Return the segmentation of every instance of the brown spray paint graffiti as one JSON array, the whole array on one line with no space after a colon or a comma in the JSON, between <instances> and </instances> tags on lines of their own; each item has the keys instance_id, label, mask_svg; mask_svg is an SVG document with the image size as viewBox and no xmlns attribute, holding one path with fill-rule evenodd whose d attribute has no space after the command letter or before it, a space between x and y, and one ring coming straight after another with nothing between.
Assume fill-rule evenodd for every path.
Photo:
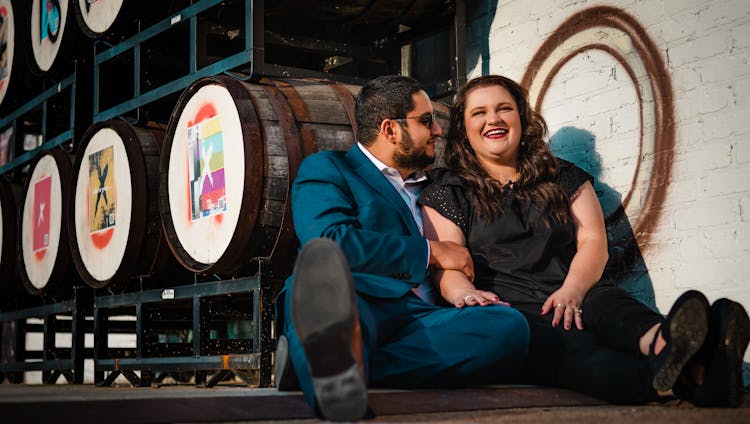
<instances>
[{"instance_id":1,"label":"brown spray paint graffiti","mask_svg":"<svg viewBox=\"0 0 750 424\"><path fill-rule=\"evenodd\" d=\"M657 224L666 194L667 185L671 174L672 160L675 141L673 95L671 81L664 62L657 47L637 20L620 9L605 6L590 8L571 16L546 40L533 57L520 83L529 90L532 102L537 110L541 110L545 95L554 77L570 59L589 50L598 50L608 53L625 69L634 85L640 105L640 144L639 159L630 189L623 199L621 213L639 208L640 215L633 229L639 245L646 248L651 233ZM638 175L643 172L649 172L648 186L642 188L646 193L643 205L630 205L632 193L638 189ZM653 155L653 166L645 170L641 161L645 155ZM631 42L624 46L617 38L625 35ZM616 218L616 212L607 217L608 222Z\"/></svg>"},{"instance_id":2,"label":"brown spray paint graffiti","mask_svg":"<svg viewBox=\"0 0 750 424\"><path fill-rule=\"evenodd\" d=\"M653 289L641 252L648 247L650 237L657 225L666 195L671 172L675 140L673 97L671 80L658 48L648 36L645 29L636 19L620 9L603 6L589 8L571 16L550 35L532 58L521 81L522 85L529 90L530 100L541 113L545 97L556 75L574 57L593 50L603 52L615 60L626 72L634 88L638 104L639 144L634 172L627 193L622 193L621 204L606 215L608 237L610 241L610 259L605 276L615 281L646 303L655 308ZM578 135L587 134L594 140L594 136L586 131L572 128ZM638 217L632 227L629 217Z\"/></svg>"}]
</instances>

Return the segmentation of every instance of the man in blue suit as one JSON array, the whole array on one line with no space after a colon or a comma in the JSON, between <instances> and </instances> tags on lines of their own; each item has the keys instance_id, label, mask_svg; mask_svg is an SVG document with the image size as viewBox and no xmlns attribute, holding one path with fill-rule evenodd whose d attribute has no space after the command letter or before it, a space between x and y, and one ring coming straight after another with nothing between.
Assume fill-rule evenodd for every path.
<instances>
[{"instance_id":1,"label":"man in blue suit","mask_svg":"<svg viewBox=\"0 0 750 424\"><path fill-rule=\"evenodd\" d=\"M421 213L415 201L428 178L422 170L435 160L434 139L442 134L429 98L418 82L402 75L377 78L363 87L356 101L357 143L349 152L323 151L310 156L302 162L292 189L292 207L295 231L303 247L293 271L276 303L283 334L279 339L276 371L277 387L283 387L292 370L285 367L290 361L308 403L326 419L351 421L364 417L367 411L367 385L406 388L463 386L500 381L522 366L527 350L529 330L523 315L503 304L486 304L481 307L449 308L434 305L432 287L428 281L428 267L460 270L473 280L473 265L467 250L453 243L426 240L422 234Z\"/></svg>"}]
</instances>

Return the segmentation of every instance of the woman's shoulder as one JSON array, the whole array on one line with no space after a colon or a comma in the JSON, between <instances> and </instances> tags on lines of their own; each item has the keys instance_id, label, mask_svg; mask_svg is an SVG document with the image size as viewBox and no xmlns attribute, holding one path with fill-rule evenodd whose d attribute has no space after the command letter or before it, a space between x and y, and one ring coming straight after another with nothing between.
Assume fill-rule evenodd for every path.
<instances>
[{"instance_id":1,"label":"woman's shoulder","mask_svg":"<svg viewBox=\"0 0 750 424\"><path fill-rule=\"evenodd\" d=\"M466 234L468 234L469 226L470 209L465 187L464 181L454 173L445 168L436 168L427 172L431 182L423 189L418 201L419 205L430 207L457 225Z\"/></svg>"},{"instance_id":2,"label":"woman's shoulder","mask_svg":"<svg viewBox=\"0 0 750 424\"><path fill-rule=\"evenodd\" d=\"M587 181L594 183L594 177L586 171L574 163L564 159L557 158L558 164L557 182L561 186L568 196L571 196Z\"/></svg>"}]
</instances>

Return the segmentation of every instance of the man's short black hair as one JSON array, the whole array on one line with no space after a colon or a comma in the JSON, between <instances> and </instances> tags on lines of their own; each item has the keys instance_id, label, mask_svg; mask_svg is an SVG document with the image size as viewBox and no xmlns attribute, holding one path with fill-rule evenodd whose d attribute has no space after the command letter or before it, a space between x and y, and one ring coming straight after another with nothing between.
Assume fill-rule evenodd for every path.
<instances>
[{"instance_id":1,"label":"man's short black hair","mask_svg":"<svg viewBox=\"0 0 750 424\"><path fill-rule=\"evenodd\" d=\"M412 95L424 89L418 81L410 77L394 75L377 77L367 83L361 90L356 101L355 113L357 125L357 140L367 146L371 145L376 139L380 130L380 124L385 119L397 119L406 117L407 113L413 110L415 106Z\"/></svg>"}]
</instances>

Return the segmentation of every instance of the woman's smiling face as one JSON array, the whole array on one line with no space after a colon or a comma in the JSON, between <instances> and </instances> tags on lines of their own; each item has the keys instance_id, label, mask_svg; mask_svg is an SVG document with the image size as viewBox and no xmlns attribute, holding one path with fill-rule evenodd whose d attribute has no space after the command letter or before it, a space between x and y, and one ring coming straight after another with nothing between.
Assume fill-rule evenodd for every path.
<instances>
[{"instance_id":1,"label":"woman's smiling face","mask_svg":"<svg viewBox=\"0 0 750 424\"><path fill-rule=\"evenodd\" d=\"M515 99L505 88L499 85L479 87L467 94L464 111L464 124L467 137L472 148L481 162L516 166L522 133L521 119Z\"/></svg>"}]
</instances>

